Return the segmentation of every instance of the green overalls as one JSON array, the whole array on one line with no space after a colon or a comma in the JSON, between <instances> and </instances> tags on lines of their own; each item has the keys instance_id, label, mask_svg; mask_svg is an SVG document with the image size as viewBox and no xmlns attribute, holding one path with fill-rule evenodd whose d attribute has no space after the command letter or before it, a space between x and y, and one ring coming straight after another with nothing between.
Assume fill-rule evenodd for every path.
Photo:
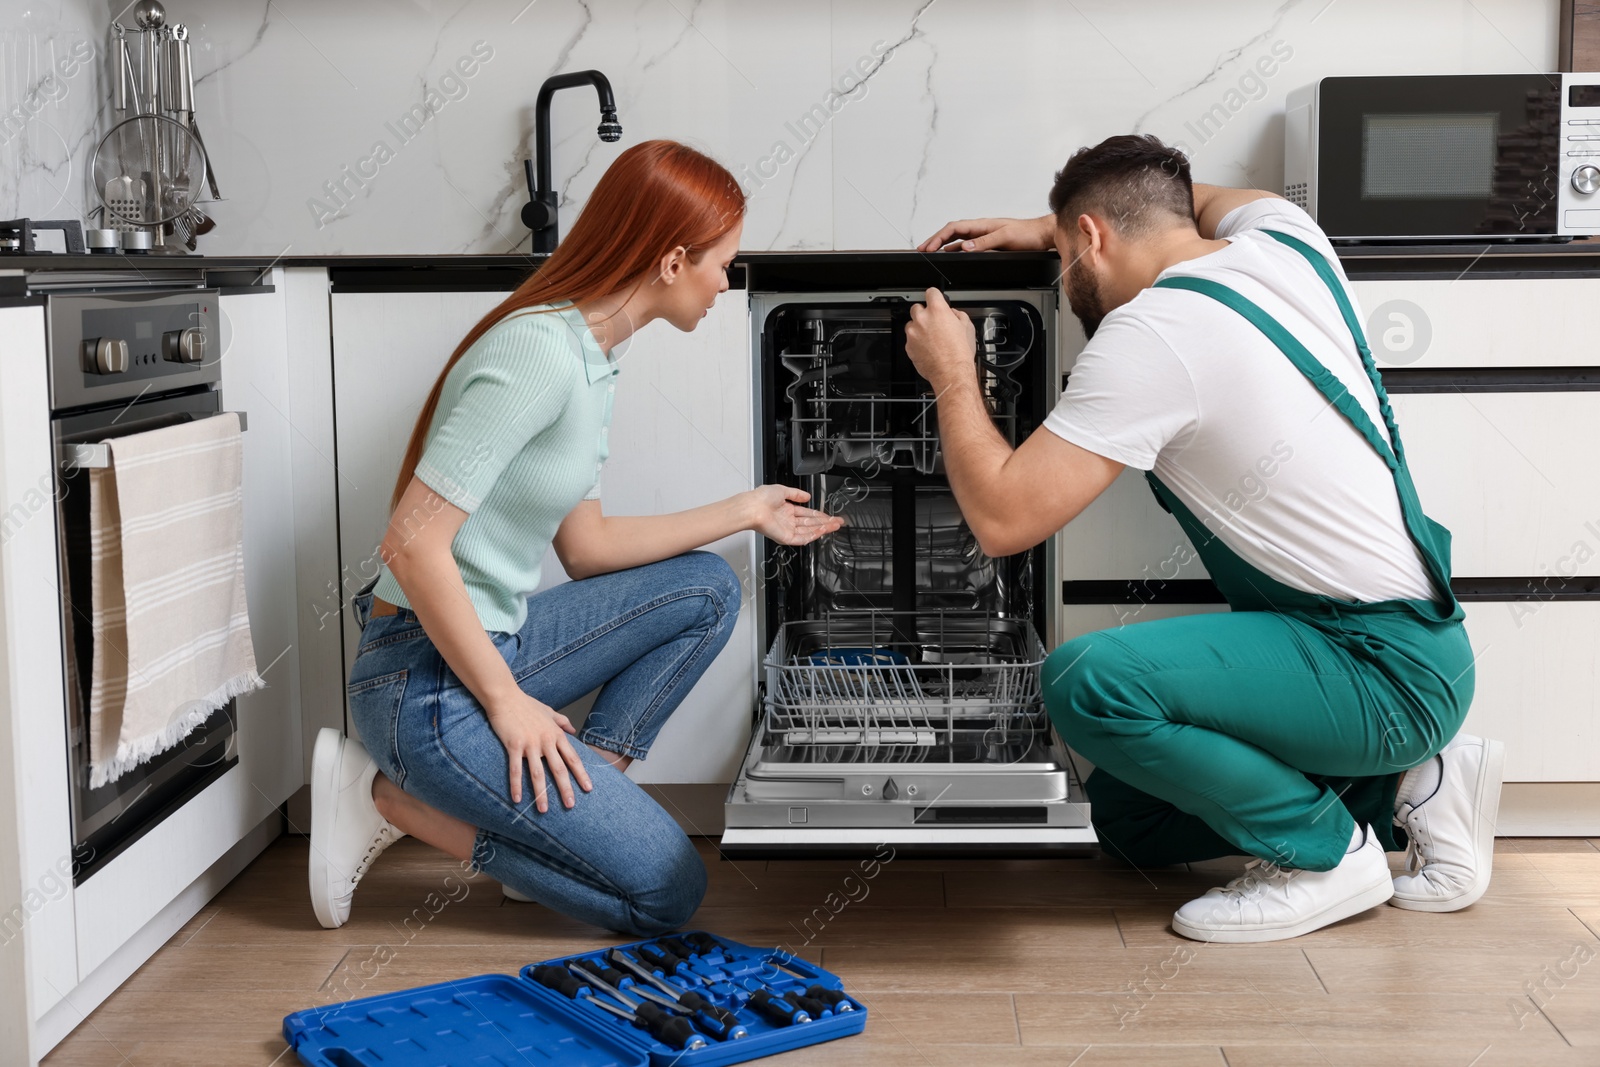
<instances>
[{"instance_id":1,"label":"green overalls","mask_svg":"<svg viewBox=\"0 0 1600 1067\"><path fill-rule=\"evenodd\" d=\"M1330 263L1294 236L1267 232L1305 257L1333 294L1372 382L1388 432L1386 441L1351 395L1289 332L1257 306L1223 284L1183 275L1164 278L1156 286L1194 291L1231 307L1260 329L1379 454L1392 472L1407 532L1420 553L1438 599L1360 603L1304 592L1271 578L1230 551L1152 472L1146 474L1158 499L1177 518L1232 611L1147 622L1084 635L1059 647L1042 669L1046 707L1065 742L1097 765L1086 785L1101 844L1138 865L1165 865L1243 852L1292 868L1327 871L1343 859L1357 823L1372 825L1387 850L1403 847L1391 824L1398 774L1434 755L1455 735L1468 710L1474 686L1473 657L1449 583L1449 532L1422 513L1389 403L1348 296Z\"/></svg>"}]
</instances>

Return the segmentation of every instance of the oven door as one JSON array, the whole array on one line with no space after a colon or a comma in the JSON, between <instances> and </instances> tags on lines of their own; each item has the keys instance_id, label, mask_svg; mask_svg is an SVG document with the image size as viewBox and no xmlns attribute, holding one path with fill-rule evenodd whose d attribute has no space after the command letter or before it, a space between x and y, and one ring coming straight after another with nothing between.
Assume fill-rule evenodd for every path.
<instances>
[{"instance_id":1,"label":"oven door","mask_svg":"<svg viewBox=\"0 0 1600 1067\"><path fill-rule=\"evenodd\" d=\"M1562 81L1559 74L1325 78L1318 85L1316 145L1317 222L1330 238L1425 239L1445 237L1548 238L1560 233Z\"/></svg>"},{"instance_id":2,"label":"oven door","mask_svg":"<svg viewBox=\"0 0 1600 1067\"><path fill-rule=\"evenodd\" d=\"M233 701L221 708L179 744L99 788L89 789L89 703L95 635L93 630L90 535L90 492L88 471L76 465L73 446L148 431L217 414L221 409L221 393L203 388L193 392L88 412L59 414L52 422L57 469L58 558L61 574L69 774L76 878L79 885L123 849L237 763Z\"/></svg>"}]
</instances>

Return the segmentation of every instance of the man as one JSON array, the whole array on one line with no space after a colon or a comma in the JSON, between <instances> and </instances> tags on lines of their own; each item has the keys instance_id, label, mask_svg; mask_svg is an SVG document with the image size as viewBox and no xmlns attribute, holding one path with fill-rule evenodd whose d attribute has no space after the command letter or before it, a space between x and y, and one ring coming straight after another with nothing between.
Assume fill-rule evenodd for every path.
<instances>
[{"instance_id":1,"label":"man","mask_svg":"<svg viewBox=\"0 0 1600 1067\"><path fill-rule=\"evenodd\" d=\"M964 516L988 555L1002 556L1032 547L1076 516L1128 466L1144 470L1158 499L1179 521L1233 611L1141 623L1082 636L1059 647L1042 666L1046 708L1065 741L1097 765L1086 785L1103 846L1140 865L1170 864L1244 852L1257 858L1237 880L1179 908L1172 922L1178 934L1205 941L1252 942L1291 938L1384 903L1422 911L1456 911L1481 897L1489 879L1504 746L1458 732L1473 693L1473 658L1449 582L1449 532L1424 516L1340 266L1328 240L1306 213L1271 193L1193 185L1185 155L1150 136L1119 136L1076 153L1056 176L1048 215L1034 220L981 219L950 223L921 249L1056 248L1065 267L1064 291L1089 340L1045 426L1013 451L992 426L973 374L973 325L931 288L907 329L907 351L936 393L947 472ZM1410 870L1391 879L1384 854L1409 836ZM1238 486L1266 480L1270 491L1242 504Z\"/></svg>"}]
</instances>

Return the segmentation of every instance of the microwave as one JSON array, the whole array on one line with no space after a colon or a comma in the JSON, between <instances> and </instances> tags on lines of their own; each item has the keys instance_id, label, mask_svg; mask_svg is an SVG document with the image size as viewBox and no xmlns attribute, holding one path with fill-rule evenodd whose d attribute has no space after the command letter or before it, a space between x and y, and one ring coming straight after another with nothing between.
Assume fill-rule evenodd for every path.
<instances>
[{"instance_id":1,"label":"microwave","mask_svg":"<svg viewBox=\"0 0 1600 1067\"><path fill-rule=\"evenodd\" d=\"M1289 92L1286 107L1284 196L1307 210L1331 239L1378 241L1482 240L1561 240L1600 233L1600 73L1330 77Z\"/></svg>"}]
</instances>

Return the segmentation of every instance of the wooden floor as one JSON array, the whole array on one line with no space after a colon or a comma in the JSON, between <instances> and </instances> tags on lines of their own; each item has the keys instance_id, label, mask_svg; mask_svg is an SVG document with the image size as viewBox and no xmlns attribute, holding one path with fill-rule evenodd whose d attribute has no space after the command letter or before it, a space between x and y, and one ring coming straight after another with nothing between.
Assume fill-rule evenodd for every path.
<instances>
[{"instance_id":1,"label":"wooden floor","mask_svg":"<svg viewBox=\"0 0 1600 1067\"><path fill-rule=\"evenodd\" d=\"M865 1034L767 1060L779 1065L1145 1065L1479 1067L1501 1064L1600 1064L1600 844L1580 839L1499 841L1493 885L1484 901L1460 913L1431 916L1384 907L1291 942L1257 946L1202 945L1180 939L1167 928L1173 908L1237 872L1222 863L1139 872L1109 861L890 861L869 881L847 862L729 863L702 841L712 887L695 925L743 942L788 948L837 972L872 1013ZM350 923L336 932L318 929L305 893L306 838L281 838L48 1057L46 1065L295 1064L280 1035L281 1018L291 1011L486 971L512 973L524 964L621 940L533 905L504 902L496 884L481 877L461 882L455 863L408 839L393 847L361 884Z\"/></svg>"}]
</instances>

